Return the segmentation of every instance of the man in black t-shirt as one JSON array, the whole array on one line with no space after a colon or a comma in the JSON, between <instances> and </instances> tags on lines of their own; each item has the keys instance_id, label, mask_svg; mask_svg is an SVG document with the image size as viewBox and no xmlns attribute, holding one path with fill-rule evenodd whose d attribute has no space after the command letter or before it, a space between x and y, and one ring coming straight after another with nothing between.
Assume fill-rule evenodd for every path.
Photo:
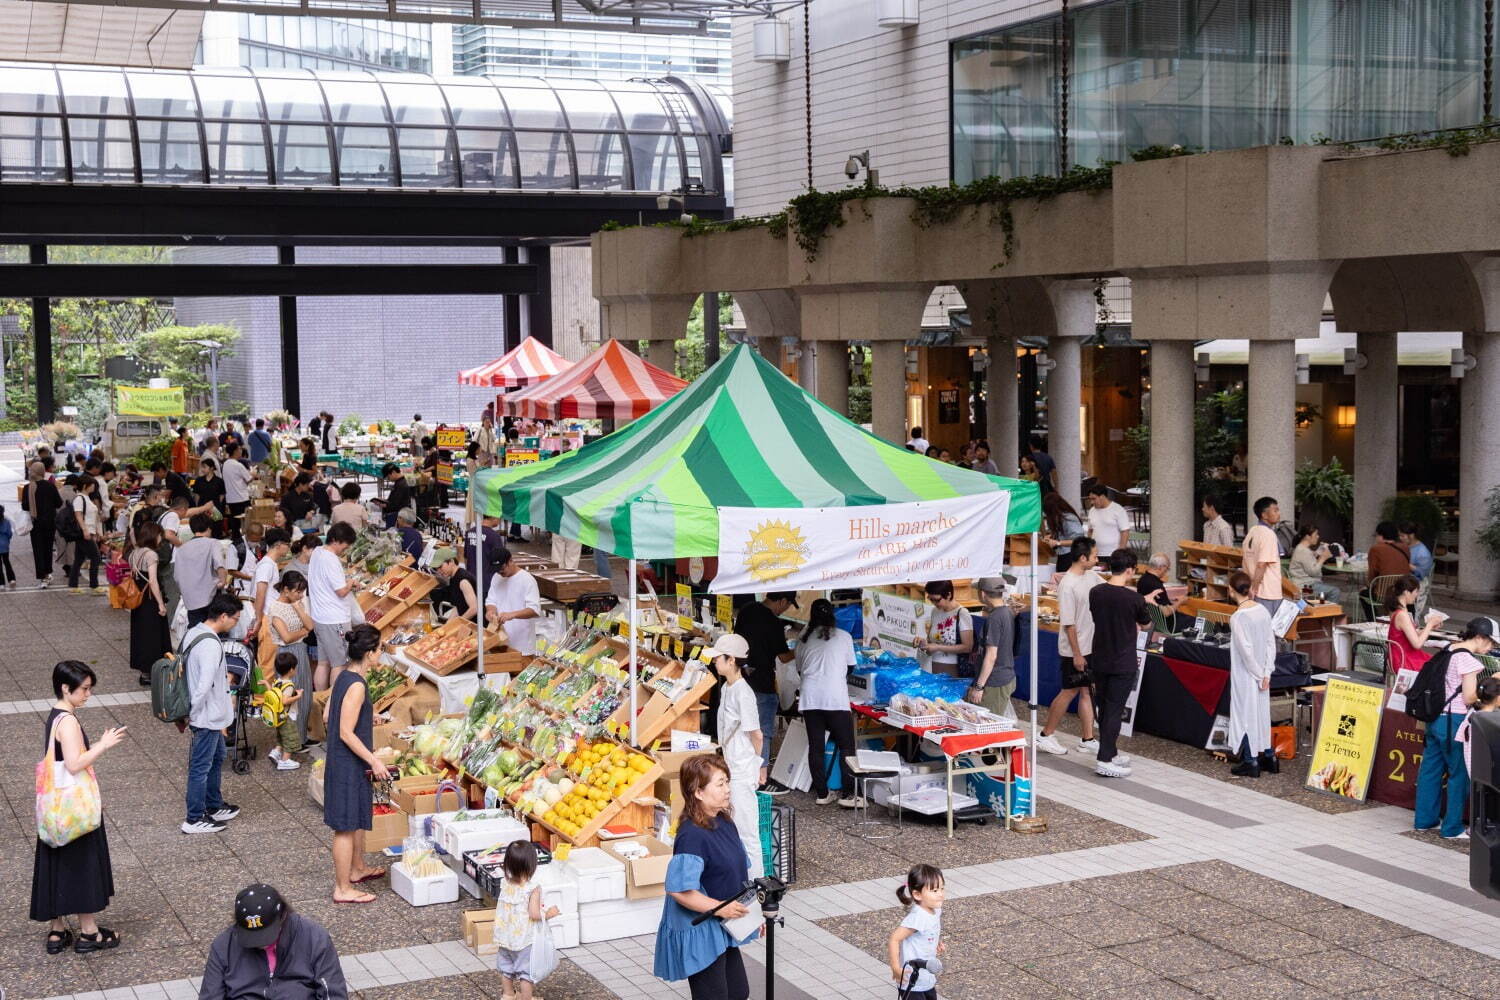
<instances>
[{"instance_id":1,"label":"man in black t-shirt","mask_svg":"<svg viewBox=\"0 0 1500 1000\"><path fill-rule=\"evenodd\" d=\"M749 649L745 677L756 696L759 720L763 737L761 750L764 766L769 770L771 763L771 747L779 704L776 685L776 668L778 663L791 661L794 657L786 642L786 623L780 618L789 608L798 606L794 592L771 592L762 601L749 604L742 608L736 617L734 631L748 641ZM788 790L776 783L769 783L763 790L777 795Z\"/></svg>"},{"instance_id":2,"label":"man in black t-shirt","mask_svg":"<svg viewBox=\"0 0 1500 1000\"><path fill-rule=\"evenodd\" d=\"M1130 549L1119 549L1109 556L1110 576L1106 584L1094 587L1089 593L1089 606L1094 625L1093 648L1088 664L1096 682L1099 748L1095 773L1107 777L1128 777L1131 773L1128 756L1117 752L1117 742L1126 703L1134 686L1138 670L1136 638L1140 628L1152 624L1145 601L1132 587L1136 558Z\"/></svg>"}]
</instances>

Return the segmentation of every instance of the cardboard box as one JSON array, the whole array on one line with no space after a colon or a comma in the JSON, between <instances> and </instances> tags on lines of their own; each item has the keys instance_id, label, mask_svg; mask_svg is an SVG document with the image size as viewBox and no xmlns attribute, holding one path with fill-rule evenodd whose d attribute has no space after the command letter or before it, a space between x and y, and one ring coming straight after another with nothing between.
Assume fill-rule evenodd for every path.
<instances>
[{"instance_id":1,"label":"cardboard box","mask_svg":"<svg viewBox=\"0 0 1500 1000\"><path fill-rule=\"evenodd\" d=\"M325 768L308 766L308 790L310 798L320 807L324 804L324 786Z\"/></svg>"},{"instance_id":2,"label":"cardboard box","mask_svg":"<svg viewBox=\"0 0 1500 1000\"><path fill-rule=\"evenodd\" d=\"M409 816L400 810L382 815L374 815L372 821L372 829L366 833L365 844L367 852L375 852L402 844L409 833Z\"/></svg>"},{"instance_id":3,"label":"cardboard box","mask_svg":"<svg viewBox=\"0 0 1500 1000\"><path fill-rule=\"evenodd\" d=\"M665 750L652 752L662 767L665 777L675 779L679 776L682 764L691 757L703 755L712 755L718 753L718 746L710 741L705 748L687 751L677 752Z\"/></svg>"},{"instance_id":4,"label":"cardboard box","mask_svg":"<svg viewBox=\"0 0 1500 1000\"><path fill-rule=\"evenodd\" d=\"M324 719L327 703L331 693L331 689L313 693L312 698L312 713L308 719L308 739L322 742L326 740L326 727Z\"/></svg>"},{"instance_id":5,"label":"cardboard box","mask_svg":"<svg viewBox=\"0 0 1500 1000\"><path fill-rule=\"evenodd\" d=\"M439 812L436 791L443 779L434 775L421 775L398 779L395 783L392 792L392 802L408 815L429 815ZM463 808L462 796L450 792L443 795L444 803L450 808Z\"/></svg>"},{"instance_id":6,"label":"cardboard box","mask_svg":"<svg viewBox=\"0 0 1500 1000\"><path fill-rule=\"evenodd\" d=\"M666 895L664 886L668 867L673 855L672 848L653 837L642 836L620 841L603 842L600 847L604 852L624 864L626 873L626 899L631 900L647 899ZM620 850L624 844L638 843L648 848L649 856L637 859L627 858Z\"/></svg>"},{"instance_id":7,"label":"cardboard box","mask_svg":"<svg viewBox=\"0 0 1500 1000\"><path fill-rule=\"evenodd\" d=\"M464 911L461 915L461 927L463 940L472 948L481 940L488 941L491 936L494 922L494 908L484 907Z\"/></svg>"},{"instance_id":8,"label":"cardboard box","mask_svg":"<svg viewBox=\"0 0 1500 1000\"><path fill-rule=\"evenodd\" d=\"M674 827L680 817L685 805L679 778L675 777L663 777L656 782L654 793L658 801L668 809L669 821L669 826Z\"/></svg>"},{"instance_id":9,"label":"cardboard box","mask_svg":"<svg viewBox=\"0 0 1500 1000\"><path fill-rule=\"evenodd\" d=\"M417 681L413 688L402 694L387 710L393 723L400 729L425 723L429 716L435 717L440 714L441 696L435 684L424 678Z\"/></svg>"}]
</instances>

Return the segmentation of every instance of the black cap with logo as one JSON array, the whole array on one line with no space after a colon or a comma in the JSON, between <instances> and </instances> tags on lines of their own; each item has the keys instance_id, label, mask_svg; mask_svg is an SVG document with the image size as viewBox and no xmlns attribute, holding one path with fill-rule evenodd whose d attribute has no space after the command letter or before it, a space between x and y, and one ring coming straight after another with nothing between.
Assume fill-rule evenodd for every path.
<instances>
[{"instance_id":1,"label":"black cap with logo","mask_svg":"<svg viewBox=\"0 0 1500 1000\"><path fill-rule=\"evenodd\" d=\"M264 883L257 883L244 888L236 897L234 911L234 939L243 947L263 948L275 942L288 910L285 901L276 889Z\"/></svg>"}]
</instances>

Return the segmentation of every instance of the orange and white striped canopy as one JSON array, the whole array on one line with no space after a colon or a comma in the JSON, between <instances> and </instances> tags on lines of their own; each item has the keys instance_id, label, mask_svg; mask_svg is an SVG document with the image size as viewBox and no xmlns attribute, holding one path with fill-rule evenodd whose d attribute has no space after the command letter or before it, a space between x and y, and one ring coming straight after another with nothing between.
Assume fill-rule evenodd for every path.
<instances>
[{"instance_id":1,"label":"orange and white striped canopy","mask_svg":"<svg viewBox=\"0 0 1500 1000\"><path fill-rule=\"evenodd\" d=\"M492 362L459 373L458 382L462 385L501 388L529 386L558 375L574 365L533 337L527 337L518 346Z\"/></svg>"},{"instance_id":2,"label":"orange and white striped canopy","mask_svg":"<svg viewBox=\"0 0 1500 1000\"><path fill-rule=\"evenodd\" d=\"M599 350L564 373L520 392L497 397L497 410L508 415L553 420L576 418L630 420L640 417L684 388L688 383L651 364L622 346L618 341L609 340Z\"/></svg>"}]
</instances>

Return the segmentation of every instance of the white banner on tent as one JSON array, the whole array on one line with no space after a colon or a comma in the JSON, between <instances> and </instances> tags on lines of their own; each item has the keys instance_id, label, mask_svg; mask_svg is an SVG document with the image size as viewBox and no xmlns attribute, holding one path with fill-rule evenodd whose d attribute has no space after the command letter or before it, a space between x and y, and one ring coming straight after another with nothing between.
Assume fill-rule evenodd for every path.
<instances>
[{"instance_id":1,"label":"white banner on tent","mask_svg":"<svg viewBox=\"0 0 1500 1000\"><path fill-rule=\"evenodd\" d=\"M865 587L887 584L1000 575L1003 565L1009 494L999 491L974 496L874 506L823 508L719 508L719 570L709 589L717 593L743 593Z\"/></svg>"}]
</instances>

